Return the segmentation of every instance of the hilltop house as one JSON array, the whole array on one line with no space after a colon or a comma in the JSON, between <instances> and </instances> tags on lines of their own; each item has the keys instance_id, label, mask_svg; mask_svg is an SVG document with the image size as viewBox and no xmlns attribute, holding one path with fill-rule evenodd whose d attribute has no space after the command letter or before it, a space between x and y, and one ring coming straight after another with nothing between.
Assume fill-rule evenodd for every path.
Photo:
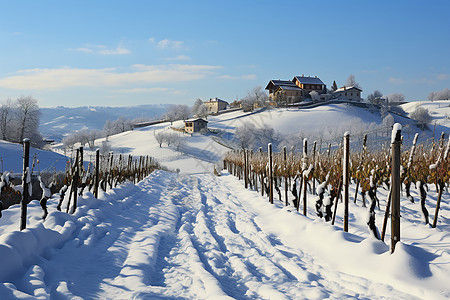
<instances>
[{"instance_id":1,"label":"hilltop house","mask_svg":"<svg viewBox=\"0 0 450 300\"><path fill-rule=\"evenodd\" d=\"M293 103L300 102L307 98L311 98L310 93L315 90L318 94L322 94L326 88L326 86L317 76L313 77L303 76L295 76L291 81L279 80L271 80L268 84L265 89L269 91L269 101L277 103Z\"/></svg>"},{"instance_id":2,"label":"hilltop house","mask_svg":"<svg viewBox=\"0 0 450 300\"><path fill-rule=\"evenodd\" d=\"M186 120L185 123L185 128L184 128L186 133L190 133L199 132L203 130L207 130L207 123L209 122L200 118L198 119Z\"/></svg>"},{"instance_id":3,"label":"hilltop house","mask_svg":"<svg viewBox=\"0 0 450 300\"><path fill-rule=\"evenodd\" d=\"M218 98L211 98L209 101L205 102L204 103L208 110L208 113L213 114L217 113L226 109L229 105L229 103L225 101Z\"/></svg>"},{"instance_id":4,"label":"hilltop house","mask_svg":"<svg viewBox=\"0 0 450 300\"><path fill-rule=\"evenodd\" d=\"M331 99L339 100L358 101L362 101L361 95L362 89L359 88L354 86L346 87L345 86L338 89L331 94Z\"/></svg>"}]
</instances>

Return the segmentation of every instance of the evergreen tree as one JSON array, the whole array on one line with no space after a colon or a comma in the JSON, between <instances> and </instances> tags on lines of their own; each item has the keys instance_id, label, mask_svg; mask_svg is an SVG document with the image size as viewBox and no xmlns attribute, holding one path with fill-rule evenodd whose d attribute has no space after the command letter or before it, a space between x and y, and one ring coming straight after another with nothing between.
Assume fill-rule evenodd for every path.
<instances>
[{"instance_id":1,"label":"evergreen tree","mask_svg":"<svg viewBox=\"0 0 450 300\"><path fill-rule=\"evenodd\" d=\"M332 91L336 91L338 89L337 85L335 81L333 81L332 87Z\"/></svg>"}]
</instances>

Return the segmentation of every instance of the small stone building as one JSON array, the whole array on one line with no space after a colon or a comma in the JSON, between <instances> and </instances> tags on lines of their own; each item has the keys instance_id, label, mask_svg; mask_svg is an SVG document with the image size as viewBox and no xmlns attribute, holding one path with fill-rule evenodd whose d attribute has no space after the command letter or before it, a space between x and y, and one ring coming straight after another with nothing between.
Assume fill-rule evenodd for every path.
<instances>
[{"instance_id":1,"label":"small stone building","mask_svg":"<svg viewBox=\"0 0 450 300\"><path fill-rule=\"evenodd\" d=\"M199 119L187 120L185 122L185 132L188 133L200 132L202 130L207 130L207 123L209 122L200 118Z\"/></svg>"},{"instance_id":2,"label":"small stone building","mask_svg":"<svg viewBox=\"0 0 450 300\"><path fill-rule=\"evenodd\" d=\"M209 113L212 114L217 113L226 109L229 105L229 103L225 101L218 98L213 98L206 102L204 102L204 103L207 108Z\"/></svg>"}]
</instances>

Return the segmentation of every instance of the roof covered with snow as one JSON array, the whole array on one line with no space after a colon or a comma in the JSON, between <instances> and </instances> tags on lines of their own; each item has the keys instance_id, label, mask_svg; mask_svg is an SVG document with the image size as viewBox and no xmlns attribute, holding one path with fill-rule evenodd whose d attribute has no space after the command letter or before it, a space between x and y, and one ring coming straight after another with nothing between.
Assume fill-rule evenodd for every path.
<instances>
[{"instance_id":1,"label":"roof covered with snow","mask_svg":"<svg viewBox=\"0 0 450 300\"><path fill-rule=\"evenodd\" d=\"M324 83L317 77L311 77L299 76L295 76L293 79L293 81L298 80L300 83L305 84L317 84L324 85Z\"/></svg>"},{"instance_id":2,"label":"roof covered with snow","mask_svg":"<svg viewBox=\"0 0 450 300\"><path fill-rule=\"evenodd\" d=\"M274 90L281 86L296 86L294 82L290 81L282 80L271 80L268 84L265 89L268 90Z\"/></svg>"},{"instance_id":3,"label":"roof covered with snow","mask_svg":"<svg viewBox=\"0 0 450 300\"><path fill-rule=\"evenodd\" d=\"M209 122L201 118L196 118L198 119L193 119L185 120L185 124L187 122L204 122L208 123Z\"/></svg>"},{"instance_id":4,"label":"roof covered with snow","mask_svg":"<svg viewBox=\"0 0 450 300\"><path fill-rule=\"evenodd\" d=\"M281 85L280 84L279 89L286 90L296 90L300 91L303 90L299 87L295 85L292 86L288 85Z\"/></svg>"},{"instance_id":5,"label":"roof covered with snow","mask_svg":"<svg viewBox=\"0 0 450 300\"><path fill-rule=\"evenodd\" d=\"M346 86L342 87L336 90L335 92L339 92L351 90L358 90L358 91L362 92L362 89L359 88L354 86L345 87Z\"/></svg>"}]
</instances>

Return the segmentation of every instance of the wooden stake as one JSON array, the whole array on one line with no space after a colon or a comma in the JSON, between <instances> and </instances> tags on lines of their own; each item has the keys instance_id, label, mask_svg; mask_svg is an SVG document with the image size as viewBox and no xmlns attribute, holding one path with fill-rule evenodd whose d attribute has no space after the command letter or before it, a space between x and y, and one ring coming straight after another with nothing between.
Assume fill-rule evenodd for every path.
<instances>
[{"instance_id":1,"label":"wooden stake","mask_svg":"<svg viewBox=\"0 0 450 300\"><path fill-rule=\"evenodd\" d=\"M401 183L400 178L400 166L401 134L401 130L397 129L396 133L393 131L396 135L393 140L391 147L392 154L391 155L392 159L391 184L392 194L391 199L392 197L391 209L392 213L391 218L391 253L395 252L395 247L396 243L400 241L400 187ZM397 127L398 123L394 125L394 131L396 127Z\"/></svg>"},{"instance_id":2,"label":"wooden stake","mask_svg":"<svg viewBox=\"0 0 450 300\"><path fill-rule=\"evenodd\" d=\"M284 169L285 175L284 177L285 181L285 205L287 206L289 205L288 200L288 184L287 177L288 179L287 170L287 149L285 145L283 149L284 153L284 165L285 171Z\"/></svg>"},{"instance_id":3,"label":"wooden stake","mask_svg":"<svg viewBox=\"0 0 450 300\"><path fill-rule=\"evenodd\" d=\"M344 232L348 232L348 222L349 214L348 210L349 194L349 139L350 135L347 131L344 136L344 152L343 171L343 175L344 197L344 221L343 228Z\"/></svg>"},{"instance_id":4,"label":"wooden stake","mask_svg":"<svg viewBox=\"0 0 450 300\"><path fill-rule=\"evenodd\" d=\"M98 195L99 181L99 170L100 170L99 166L100 156L100 152L98 148L96 151L96 152L95 175L94 195L94 197L98 199Z\"/></svg>"},{"instance_id":5,"label":"wooden stake","mask_svg":"<svg viewBox=\"0 0 450 300\"><path fill-rule=\"evenodd\" d=\"M270 142L268 145L268 149L269 167L269 201L272 205L273 203L273 178L272 159L272 145Z\"/></svg>"},{"instance_id":6,"label":"wooden stake","mask_svg":"<svg viewBox=\"0 0 450 300\"><path fill-rule=\"evenodd\" d=\"M23 161L22 190L21 207L20 230L22 230L26 229L27 206L29 197L29 193L27 180L29 169L28 170L29 164L29 158L30 140L28 139L24 139L23 142ZM30 176L31 178L31 174L29 174Z\"/></svg>"}]
</instances>

